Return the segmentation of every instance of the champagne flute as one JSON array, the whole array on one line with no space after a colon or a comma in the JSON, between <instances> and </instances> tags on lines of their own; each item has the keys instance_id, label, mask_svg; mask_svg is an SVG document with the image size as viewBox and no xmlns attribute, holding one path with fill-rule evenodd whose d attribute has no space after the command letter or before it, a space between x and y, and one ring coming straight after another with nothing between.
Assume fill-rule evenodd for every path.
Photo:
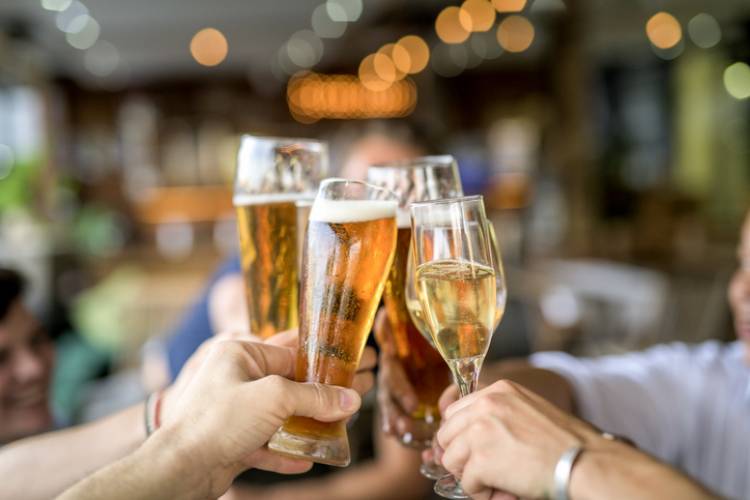
<instances>
[{"instance_id":1,"label":"champagne flute","mask_svg":"<svg viewBox=\"0 0 750 500\"><path fill-rule=\"evenodd\" d=\"M415 203L411 206L414 275L419 302L423 316L433 342L448 365L463 397L476 390L480 371L498 318L498 279L491 248L491 235L481 195ZM446 475L435 483L435 492L442 497L455 499L468 498L458 481L452 475Z\"/></svg>"},{"instance_id":2,"label":"champagne flute","mask_svg":"<svg viewBox=\"0 0 750 500\"><path fill-rule=\"evenodd\" d=\"M416 283L413 245L410 245L408 252L404 295L407 310L415 327L435 349L436 347L430 335L428 326L425 321L417 292ZM503 316L507 297L507 292L500 248L495 233L492 223L488 220L487 227L490 243L490 248L495 272L496 286L496 313L492 331L496 330ZM433 459L422 463L420 467L421 474L429 479L438 480L447 475L448 471Z\"/></svg>"}]
</instances>

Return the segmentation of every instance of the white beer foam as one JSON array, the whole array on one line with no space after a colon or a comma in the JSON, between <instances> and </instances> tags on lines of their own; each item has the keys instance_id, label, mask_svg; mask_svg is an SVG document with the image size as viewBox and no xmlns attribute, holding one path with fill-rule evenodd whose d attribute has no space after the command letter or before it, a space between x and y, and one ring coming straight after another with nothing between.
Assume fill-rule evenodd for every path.
<instances>
[{"instance_id":1,"label":"white beer foam","mask_svg":"<svg viewBox=\"0 0 750 500\"><path fill-rule=\"evenodd\" d=\"M395 217L398 205L396 201L380 200L336 200L316 199L313 206L308 220L324 222L335 223L360 222Z\"/></svg>"},{"instance_id":2,"label":"white beer foam","mask_svg":"<svg viewBox=\"0 0 750 500\"><path fill-rule=\"evenodd\" d=\"M239 206L256 205L274 203L294 202L306 200L312 201L315 197L316 193L314 192L296 193L279 193L257 194L235 194L233 197L233 206Z\"/></svg>"}]
</instances>

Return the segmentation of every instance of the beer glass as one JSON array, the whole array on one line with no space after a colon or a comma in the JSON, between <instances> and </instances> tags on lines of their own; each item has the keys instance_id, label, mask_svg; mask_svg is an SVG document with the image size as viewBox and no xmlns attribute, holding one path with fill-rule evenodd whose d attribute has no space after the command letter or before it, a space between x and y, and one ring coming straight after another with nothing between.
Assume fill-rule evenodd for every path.
<instances>
[{"instance_id":1,"label":"beer glass","mask_svg":"<svg viewBox=\"0 0 750 500\"><path fill-rule=\"evenodd\" d=\"M325 143L304 139L271 138L244 135L239 149L233 201L237 211L237 220L247 305L251 333L267 338L278 332L297 327L298 321L298 233L298 203L314 198L318 184L328 169L328 151Z\"/></svg>"},{"instance_id":2,"label":"beer glass","mask_svg":"<svg viewBox=\"0 0 750 500\"><path fill-rule=\"evenodd\" d=\"M329 179L322 182L310 212L303 256L300 309L301 317L295 375L296 381L320 383L351 387L383 290L392 262L396 244L397 230L396 218L397 198L391 191L362 182L339 179ZM345 421L326 423L303 417L291 417L272 438L268 445L269 449L285 455L337 466L347 466L351 460Z\"/></svg>"},{"instance_id":3,"label":"beer glass","mask_svg":"<svg viewBox=\"0 0 750 500\"><path fill-rule=\"evenodd\" d=\"M414 269L417 293L422 314L434 344L448 365L463 397L476 390L479 374L498 318L498 303L501 299L504 311L505 292L498 294L498 280L493 256L490 229L481 195L414 203L411 208ZM436 482L435 493L447 498L468 498L454 477L447 475Z\"/></svg>"},{"instance_id":4,"label":"beer glass","mask_svg":"<svg viewBox=\"0 0 750 500\"><path fill-rule=\"evenodd\" d=\"M397 213L398 231L396 252L383 295L387 317L391 328L393 345L388 346L393 350L417 396L418 407L411 415L411 429L398 437L403 444L420 450L429 447L440 422L438 399L449 383L449 371L441 357L427 339L413 323L407 309L404 295L407 261L411 238L411 228L409 206L411 202L459 196L463 194L455 160L450 155L423 157L405 161L371 166L368 170L367 179L369 183L390 189L399 197L399 208Z\"/></svg>"},{"instance_id":5,"label":"beer glass","mask_svg":"<svg viewBox=\"0 0 750 500\"><path fill-rule=\"evenodd\" d=\"M413 245L410 245L408 252L404 294L406 306L409 314L414 325L433 347L435 347L430 335L429 330L423 315L416 288L415 270ZM507 295L504 272L501 255L500 247L497 241L492 223L488 221L487 231L490 242L490 251L492 255L496 282L496 309L495 320L492 330L496 330L504 313ZM429 479L438 480L449 473L433 459L428 461L424 461L420 467L421 474Z\"/></svg>"}]
</instances>

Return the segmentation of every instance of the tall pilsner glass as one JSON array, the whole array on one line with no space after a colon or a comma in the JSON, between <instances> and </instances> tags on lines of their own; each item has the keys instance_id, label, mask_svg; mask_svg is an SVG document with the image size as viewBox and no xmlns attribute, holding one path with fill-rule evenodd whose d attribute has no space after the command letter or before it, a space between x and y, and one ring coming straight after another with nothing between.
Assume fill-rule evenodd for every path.
<instances>
[{"instance_id":1,"label":"tall pilsner glass","mask_svg":"<svg viewBox=\"0 0 750 500\"><path fill-rule=\"evenodd\" d=\"M387 317L391 328L393 345L389 346L398 358L417 397L418 407L410 416L412 423L410 430L398 437L405 446L421 449L429 447L440 422L438 402L440 396L449 383L450 377L448 367L431 343L428 332L421 332L410 317L404 295L408 256L411 239L411 227L409 207L412 202L462 196L463 192L456 163L451 155L421 157L406 161L372 166L368 169L368 182L391 190L399 197L397 246L393 264L384 291L384 300Z\"/></svg>"},{"instance_id":2,"label":"tall pilsner glass","mask_svg":"<svg viewBox=\"0 0 750 500\"><path fill-rule=\"evenodd\" d=\"M237 211L237 220L248 311L251 333L267 338L278 332L298 327L298 241L303 233L298 231L298 221L299 205L313 199L321 179L325 176L328 166L328 149L325 143L304 139L259 137L244 135L239 149L233 201Z\"/></svg>"},{"instance_id":3,"label":"tall pilsner glass","mask_svg":"<svg viewBox=\"0 0 750 500\"><path fill-rule=\"evenodd\" d=\"M392 192L363 182L329 179L322 182L310 213L303 256L300 336L296 365L296 381L314 382L351 387L383 290L392 262L396 244L397 230L396 218L397 198ZM337 466L347 466L351 460L345 421L326 423L303 417L291 417L270 440L268 448L282 454Z\"/></svg>"},{"instance_id":4,"label":"tall pilsner glass","mask_svg":"<svg viewBox=\"0 0 750 500\"><path fill-rule=\"evenodd\" d=\"M482 197L475 196L413 203L411 209L416 288L424 319L434 343L451 370L462 397L476 390L481 365L486 355L498 316L498 303L501 297L497 292L496 266L493 261L492 242ZM445 476L436 483L434 491L445 498L468 498L453 476ZM502 298L504 310L504 292Z\"/></svg>"}]
</instances>

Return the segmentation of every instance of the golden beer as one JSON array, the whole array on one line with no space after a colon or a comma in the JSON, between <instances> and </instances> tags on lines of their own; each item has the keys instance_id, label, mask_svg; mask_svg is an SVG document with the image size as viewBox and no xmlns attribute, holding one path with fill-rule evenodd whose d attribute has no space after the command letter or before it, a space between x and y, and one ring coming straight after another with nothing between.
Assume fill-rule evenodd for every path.
<instances>
[{"instance_id":1,"label":"golden beer","mask_svg":"<svg viewBox=\"0 0 750 500\"><path fill-rule=\"evenodd\" d=\"M299 204L314 197L320 181L325 175L328 164L328 149L325 143L307 139L268 137L244 135L241 139L237 157L233 201L236 211L250 332L265 339L278 332L298 327L298 288L299 250L298 227L306 221L304 211L298 211Z\"/></svg>"},{"instance_id":2,"label":"golden beer","mask_svg":"<svg viewBox=\"0 0 750 500\"><path fill-rule=\"evenodd\" d=\"M253 203L236 206L238 229L249 319L251 332L265 339L280 331L296 328L298 324L298 282L297 233L297 208L294 200L268 203Z\"/></svg>"},{"instance_id":3,"label":"golden beer","mask_svg":"<svg viewBox=\"0 0 750 500\"><path fill-rule=\"evenodd\" d=\"M487 351L495 324L497 304L495 272L491 267L461 260L437 260L420 265L416 270L418 295L434 342L447 362L464 362L483 358Z\"/></svg>"},{"instance_id":4,"label":"golden beer","mask_svg":"<svg viewBox=\"0 0 750 500\"><path fill-rule=\"evenodd\" d=\"M314 382L351 387L383 290L392 261L396 242L395 202L378 200L348 201L316 200L310 215L303 255L300 337L296 366L296 380L300 382ZM269 448L275 451L332 465L346 466L349 462L349 450L345 422L323 423L307 417L291 417L269 443Z\"/></svg>"},{"instance_id":5,"label":"golden beer","mask_svg":"<svg viewBox=\"0 0 750 500\"><path fill-rule=\"evenodd\" d=\"M448 367L436 349L425 339L418 326L413 323L407 308L405 293L405 285L411 235L410 227L398 228L396 251L384 292L384 299L387 316L391 327L397 355L414 390L418 401L418 409L410 415L413 420L413 432L402 439L405 444L418 448L428 447L433 435L439 424L440 416L438 408L438 401L443 390L450 384L450 373ZM428 330L423 333L429 336Z\"/></svg>"}]
</instances>

